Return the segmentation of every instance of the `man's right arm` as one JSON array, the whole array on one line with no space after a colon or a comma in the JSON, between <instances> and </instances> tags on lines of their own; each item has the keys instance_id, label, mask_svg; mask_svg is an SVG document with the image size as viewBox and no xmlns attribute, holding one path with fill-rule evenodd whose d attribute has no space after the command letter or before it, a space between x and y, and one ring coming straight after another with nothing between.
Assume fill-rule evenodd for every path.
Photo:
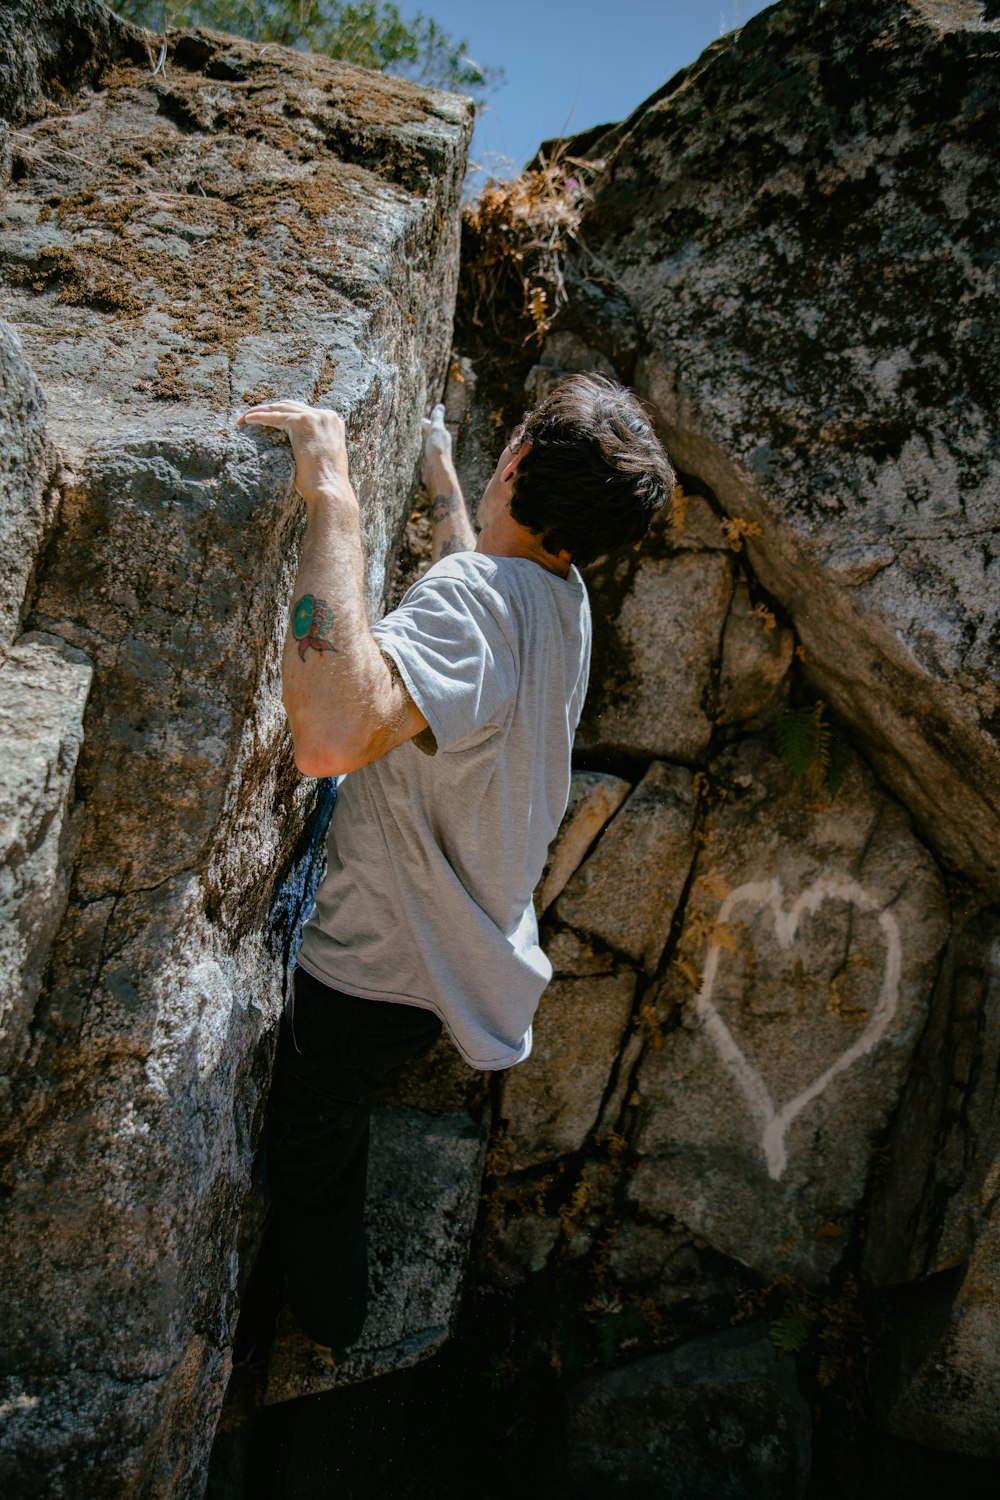
<instances>
[{"instance_id":1,"label":"man's right arm","mask_svg":"<svg viewBox=\"0 0 1000 1500\"><path fill-rule=\"evenodd\" d=\"M423 478L430 500L432 563L456 551L474 550L476 545L475 533L472 527L452 459L450 435L444 422L444 406L439 404L432 409L431 417L422 421L424 435Z\"/></svg>"}]
</instances>

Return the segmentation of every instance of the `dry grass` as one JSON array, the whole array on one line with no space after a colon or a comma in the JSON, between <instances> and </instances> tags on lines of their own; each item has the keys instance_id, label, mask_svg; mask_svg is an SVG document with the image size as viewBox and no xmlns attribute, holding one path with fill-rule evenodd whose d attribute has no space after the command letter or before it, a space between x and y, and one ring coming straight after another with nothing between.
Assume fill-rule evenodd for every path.
<instances>
[{"instance_id":1,"label":"dry grass","mask_svg":"<svg viewBox=\"0 0 1000 1500\"><path fill-rule=\"evenodd\" d=\"M589 185L604 163L569 156L558 150L513 180L490 180L465 212L462 255L463 307L473 325L520 349L533 342L541 342L566 298L563 276L564 251L576 238L584 207L590 196Z\"/></svg>"}]
</instances>

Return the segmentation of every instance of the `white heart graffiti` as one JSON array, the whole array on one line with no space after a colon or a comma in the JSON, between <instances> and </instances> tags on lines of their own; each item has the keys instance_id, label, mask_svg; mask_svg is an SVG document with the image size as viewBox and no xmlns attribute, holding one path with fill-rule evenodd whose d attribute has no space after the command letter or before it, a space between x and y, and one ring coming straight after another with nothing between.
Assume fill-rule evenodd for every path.
<instances>
[{"instance_id":1,"label":"white heart graffiti","mask_svg":"<svg viewBox=\"0 0 1000 1500\"><path fill-rule=\"evenodd\" d=\"M771 1179L779 1180L787 1166L786 1133L793 1120L839 1075L876 1047L897 1009L901 968L901 940L895 915L879 906L858 883L845 874L822 877L809 886L788 909L784 906L782 885L777 878L745 883L728 894L717 916L717 925L725 924L736 907L742 904L770 905L777 941L786 950L794 939L803 911L813 915L825 899L848 901L864 912L879 912L878 919L886 945L885 968L879 997L868 1024L856 1039L818 1078L778 1110L762 1077L743 1052L711 999L722 947L710 940L701 987L695 1004L698 1017L724 1062L743 1092L752 1113L762 1129L761 1143Z\"/></svg>"}]
</instances>

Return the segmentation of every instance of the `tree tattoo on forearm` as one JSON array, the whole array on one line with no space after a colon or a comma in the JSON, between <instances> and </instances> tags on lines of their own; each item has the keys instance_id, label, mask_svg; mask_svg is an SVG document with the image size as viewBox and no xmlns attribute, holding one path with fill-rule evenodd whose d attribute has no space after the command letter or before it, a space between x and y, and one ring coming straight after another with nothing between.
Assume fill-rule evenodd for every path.
<instances>
[{"instance_id":1,"label":"tree tattoo on forearm","mask_svg":"<svg viewBox=\"0 0 1000 1500\"><path fill-rule=\"evenodd\" d=\"M291 623L292 633L298 644L298 653L301 660L305 659L307 650L311 648L319 652L338 650L327 637L332 630L334 623L333 612L325 600L306 593L294 605Z\"/></svg>"}]
</instances>

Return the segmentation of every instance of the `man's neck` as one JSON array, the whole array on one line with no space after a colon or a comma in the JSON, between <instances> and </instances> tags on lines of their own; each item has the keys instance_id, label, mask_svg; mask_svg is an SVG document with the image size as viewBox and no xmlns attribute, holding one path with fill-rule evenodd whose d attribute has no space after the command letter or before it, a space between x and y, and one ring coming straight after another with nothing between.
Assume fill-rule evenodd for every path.
<instances>
[{"instance_id":1,"label":"man's neck","mask_svg":"<svg viewBox=\"0 0 1000 1500\"><path fill-rule=\"evenodd\" d=\"M479 535L475 550L485 555L497 557L519 557L532 561L547 571L564 578L568 576L572 561L571 555L565 550L555 554L546 549L537 535L516 521L507 513L497 518Z\"/></svg>"}]
</instances>

